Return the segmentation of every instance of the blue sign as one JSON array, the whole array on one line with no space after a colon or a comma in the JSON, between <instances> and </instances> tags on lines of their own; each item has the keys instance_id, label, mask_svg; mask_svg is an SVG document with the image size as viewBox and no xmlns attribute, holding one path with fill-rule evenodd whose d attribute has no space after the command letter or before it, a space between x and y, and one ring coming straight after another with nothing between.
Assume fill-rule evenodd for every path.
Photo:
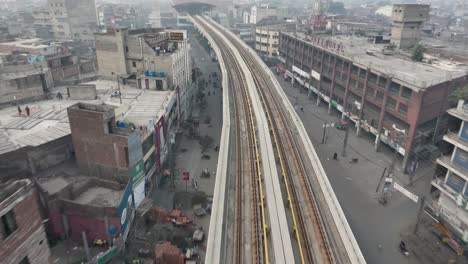
<instances>
[{"instance_id":1,"label":"blue sign","mask_svg":"<svg viewBox=\"0 0 468 264\"><path fill-rule=\"evenodd\" d=\"M460 166L466 170L468 170L468 152L466 152L458 148L457 149L454 156L453 161L456 164Z\"/></svg>"},{"instance_id":2,"label":"blue sign","mask_svg":"<svg viewBox=\"0 0 468 264\"><path fill-rule=\"evenodd\" d=\"M130 180L126 187L121 200L119 206L118 210L120 218L120 228L124 241L125 241L129 231L128 227L133 219L135 206L132 188L132 181Z\"/></svg>"},{"instance_id":3,"label":"blue sign","mask_svg":"<svg viewBox=\"0 0 468 264\"><path fill-rule=\"evenodd\" d=\"M463 122L461 129L460 138L465 141L468 141L468 122Z\"/></svg>"}]
</instances>

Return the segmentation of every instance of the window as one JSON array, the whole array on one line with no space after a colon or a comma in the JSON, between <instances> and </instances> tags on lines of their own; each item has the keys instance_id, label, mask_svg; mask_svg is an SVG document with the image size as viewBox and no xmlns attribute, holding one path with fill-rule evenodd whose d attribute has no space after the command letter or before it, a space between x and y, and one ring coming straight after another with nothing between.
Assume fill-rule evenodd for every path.
<instances>
[{"instance_id":1,"label":"window","mask_svg":"<svg viewBox=\"0 0 468 264\"><path fill-rule=\"evenodd\" d=\"M400 103L398 108L398 112L401 114L405 116L407 115L408 108L409 107L405 105L401 103Z\"/></svg>"},{"instance_id":2,"label":"window","mask_svg":"<svg viewBox=\"0 0 468 264\"><path fill-rule=\"evenodd\" d=\"M369 82L376 84L377 82L377 75L371 72L369 76Z\"/></svg>"},{"instance_id":3,"label":"window","mask_svg":"<svg viewBox=\"0 0 468 264\"><path fill-rule=\"evenodd\" d=\"M127 45L125 48L125 50L128 54L129 50L128 46Z\"/></svg>"},{"instance_id":4,"label":"window","mask_svg":"<svg viewBox=\"0 0 468 264\"><path fill-rule=\"evenodd\" d=\"M386 86L387 79L383 77L380 77L379 80L379 84L378 82L379 87L383 88L387 87Z\"/></svg>"},{"instance_id":5,"label":"window","mask_svg":"<svg viewBox=\"0 0 468 264\"><path fill-rule=\"evenodd\" d=\"M377 91L376 97L378 101L382 101L384 96L384 93L381 91Z\"/></svg>"},{"instance_id":6,"label":"window","mask_svg":"<svg viewBox=\"0 0 468 264\"><path fill-rule=\"evenodd\" d=\"M6 238L10 236L16 229L17 231L17 225L14 212L15 211L11 210L10 211L1 217L2 226L3 230L4 238Z\"/></svg>"},{"instance_id":7,"label":"window","mask_svg":"<svg viewBox=\"0 0 468 264\"><path fill-rule=\"evenodd\" d=\"M465 184L465 180L464 180L460 177L457 175L451 172L447 178L446 184L453 190L458 193L461 193L463 189Z\"/></svg>"},{"instance_id":8,"label":"window","mask_svg":"<svg viewBox=\"0 0 468 264\"><path fill-rule=\"evenodd\" d=\"M349 83L349 87L354 88L356 87L356 81L354 79L350 79Z\"/></svg>"},{"instance_id":9,"label":"window","mask_svg":"<svg viewBox=\"0 0 468 264\"><path fill-rule=\"evenodd\" d=\"M399 95L400 85L392 81L390 85L390 93L391 93L395 95Z\"/></svg>"},{"instance_id":10,"label":"window","mask_svg":"<svg viewBox=\"0 0 468 264\"><path fill-rule=\"evenodd\" d=\"M362 69L361 70L360 68L359 73L360 78L364 79L366 76L366 70Z\"/></svg>"},{"instance_id":11,"label":"window","mask_svg":"<svg viewBox=\"0 0 468 264\"><path fill-rule=\"evenodd\" d=\"M392 98L389 97L387 100L387 108L393 110L395 109L396 104L396 100Z\"/></svg>"},{"instance_id":12,"label":"window","mask_svg":"<svg viewBox=\"0 0 468 264\"><path fill-rule=\"evenodd\" d=\"M403 98L408 99L410 98L412 93L411 89L407 88L408 87L403 87L402 93L401 96Z\"/></svg>"},{"instance_id":13,"label":"window","mask_svg":"<svg viewBox=\"0 0 468 264\"><path fill-rule=\"evenodd\" d=\"M133 67L136 67L137 66L135 61L133 61L132 64Z\"/></svg>"}]
</instances>

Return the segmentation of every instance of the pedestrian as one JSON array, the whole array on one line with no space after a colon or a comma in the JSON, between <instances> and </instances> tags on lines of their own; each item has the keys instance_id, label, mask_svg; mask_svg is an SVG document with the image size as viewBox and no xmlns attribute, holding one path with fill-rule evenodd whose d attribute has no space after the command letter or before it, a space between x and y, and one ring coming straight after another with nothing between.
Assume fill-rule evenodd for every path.
<instances>
[{"instance_id":1,"label":"pedestrian","mask_svg":"<svg viewBox=\"0 0 468 264\"><path fill-rule=\"evenodd\" d=\"M63 98L62 94L60 93L62 92L58 92L56 96L56 97L58 100L62 100Z\"/></svg>"},{"instance_id":2,"label":"pedestrian","mask_svg":"<svg viewBox=\"0 0 468 264\"><path fill-rule=\"evenodd\" d=\"M21 116L22 112L21 107L18 105L17 107L18 115Z\"/></svg>"},{"instance_id":3,"label":"pedestrian","mask_svg":"<svg viewBox=\"0 0 468 264\"><path fill-rule=\"evenodd\" d=\"M338 156L336 152L333 154L333 159L336 160L338 159Z\"/></svg>"},{"instance_id":4,"label":"pedestrian","mask_svg":"<svg viewBox=\"0 0 468 264\"><path fill-rule=\"evenodd\" d=\"M30 109L27 105L25 108L26 114L28 117L30 114Z\"/></svg>"},{"instance_id":5,"label":"pedestrian","mask_svg":"<svg viewBox=\"0 0 468 264\"><path fill-rule=\"evenodd\" d=\"M304 108L302 107L301 106L301 111L304 112Z\"/></svg>"}]
</instances>

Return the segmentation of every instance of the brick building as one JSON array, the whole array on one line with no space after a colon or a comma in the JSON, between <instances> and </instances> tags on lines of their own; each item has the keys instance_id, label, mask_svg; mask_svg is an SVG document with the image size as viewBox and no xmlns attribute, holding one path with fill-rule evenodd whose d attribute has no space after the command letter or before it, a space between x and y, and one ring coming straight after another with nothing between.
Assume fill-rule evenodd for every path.
<instances>
[{"instance_id":1,"label":"brick building","mask_svg":"<svg viewBox=\"0 0 468 264\"><path fill-rule=\"evenodd\" d=\"M129 128L121 128L116 126L116 120L114 107L104 104L98 105L82 103L78 103L67 108L75 153L77 162L81 172L86 175L116 180L119 177L128 175L129 167L142 158L141 145L134 146L130 145L136 140L139 144L139 133Z\"/></svg>"},{"instance_id":2,"label":"brick building","mask_svg":"<svg viewBox=\"0 0 468 264\"><path fill-rule=\"evenodd\" d=\"M296 34L280 33L279 59L282 63L278 65L277 70L312 93L317 94L319 99L326 101L330 109L335 108L356 124L358 135L363 129L376 137L375 142L376 150L383 141L404 156L403 163L404 168L415 158L413 153L416 143L423 146L430 142L437 142L441 137L441 131L446 125L445 111L449 108L447 101L448 95L456 88L467 83L466 76L466 67L453 61L448 61L432 57L430 63L413 61L388 46L388 42L378 36L372 39L353 36L308 36L300 33ZM418 148L419 153L425 148Z\"/></svg>"},{"instance_id":3,"label":"brick building","mask_svg":"<svg viewBox=\"0 0 468 264\"><path fill-rule=\"evenodd\" d=\"M50 251L46 235L37 201L37 194L32 183L28 180L19 180L0 185L0 224L0 263L50 263Z\"/></svg>"}]
</instances>

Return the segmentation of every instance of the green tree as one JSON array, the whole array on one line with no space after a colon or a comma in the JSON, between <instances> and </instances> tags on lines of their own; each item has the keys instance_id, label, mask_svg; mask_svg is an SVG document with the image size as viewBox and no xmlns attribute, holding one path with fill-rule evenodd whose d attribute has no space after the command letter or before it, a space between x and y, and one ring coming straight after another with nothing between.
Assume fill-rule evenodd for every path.
<instances>
[{"instance_id":1,"label":"green tree","mask_svg":"<svg viewBox=\"0 0 468 264\"><path fill-rule=\"evenodd\" d=\"M412 51L412 60L415 61L421 62L424 58L424 54L425 48L421 45L419 44L415 46Z\"/></svg>"},{"instance_id":2,"label":"green tree","mask_svg":"<svg viewBox=\"0 0 468 264\"><path fill-rule=\"evenodd\" d=\"M468 102L468 85L463 86L459 87L449 96L449 99L450 103L454 105L460 100L464 100Z\"/></svg>"}]
</instances>

